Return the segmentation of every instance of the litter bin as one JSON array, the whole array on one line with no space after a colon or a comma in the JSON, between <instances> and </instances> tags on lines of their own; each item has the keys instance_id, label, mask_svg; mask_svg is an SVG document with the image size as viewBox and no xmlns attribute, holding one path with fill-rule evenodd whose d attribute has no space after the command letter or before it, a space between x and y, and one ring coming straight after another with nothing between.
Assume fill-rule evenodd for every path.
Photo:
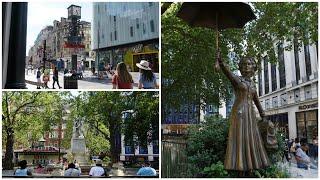
<instances>
[{"instance_id":1,"label":"litter bin","mask_svg":"<svg viewBox=\"0 0 320 180\"><path fill-rule=\"evenodd\" d=\"M78 82L76 77L75 76L71 76L73 75L69 73L67 74L65 74L64 77L64 89L78 89Z\"/></svg>"}]
</instances>

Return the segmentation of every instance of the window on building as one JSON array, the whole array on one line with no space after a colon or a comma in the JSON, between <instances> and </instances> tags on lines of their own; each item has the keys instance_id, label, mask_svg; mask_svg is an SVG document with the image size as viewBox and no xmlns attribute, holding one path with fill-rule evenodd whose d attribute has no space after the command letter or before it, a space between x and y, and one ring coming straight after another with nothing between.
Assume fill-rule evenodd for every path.
<instances>
[{"instance_id":1,"label":"window on building","mask_svg":"<svg viewBox=\"0 0 320 180\"><path fill-rule=\"evenodd\" d=\"M280 84L280 88L282 88L286 86L286 74L285 70L284 55L284 51L283 44L281 41L278 45L278 54L279 68Z\"/></svg>"},{"instance_id":2,"label":"window on building","mask_svg":"<svg viewBox=\"0 0 320 180\"><path fill-rule=\"evenodd\" d=\"M277 84L276 69L276 64L271 64L271 77L272 87L272 91L275 91L277 88Z\"/></svg>"},{"instance_id":3,"label":"window on building","mask_svg":"<svg viewBox=\"0 0 320 180\"><path fill-rule=\"evenodd\" d=\"M117 40L117 31L114 31L114 39Z\"/></svg>"},{"instance_id":4,"label":"window on building","mask_svg":"<svg viewBox=\"0 0 320 180\"><path fill-rule=\"evenodd\" d=\"M299 102L300 100L300 89L295 89L294 92L294 98L295 102Z\"/></svg>"},{"instance_id":5,"label":"window on building","mask_svg":"<svg viewBox=\"0 0 320 180\"><path fill-rule=\"evenodd\" d=\"M125 146L125 154L134 154L133 147L131 146Z\"/></svg>"},{"instance_id":6,"label":"window on building","mask_svg":"<svg viewBox=\"0 0 320 180\"><path fill-rule=\"evenodd\" d=\"M147 33L146 32L146 28L144 22L143 24L143 34Z\"/></svg>"},{"instance_id":7,"label":"window on building","mask_svg":"<svg viewBox=\"0 0 320 180\"><path fill-rule=\"evenodd\" d=\"M110 34L110 41L112 41L113 40L112 35L112 31Z\"/></svg>"},{"instance_id":8,"label":"window on building","mask_svg":"<svg viewBox=\"0 0 320 180\"><path fill-rule=\"evenodd\" d=\"M265 94L268 94L269 92L269 83L268 68L268 64L267 57L264 57L264 78L265 90Z\"/></svg>"},{"instance_id":9,"label":"window on building","mask_svg":"<svg viewBox=\"0 0 320 180\"><path fill-rule=\"evenodd\" d=\"M278 106L278 97L276 96L272 98L272 106L273 108L277 108Z\"/></svg>"},{"instance_id":10,"label":"window on building","mask_svg":"<svg viewBox=\"0 0 320 180\"><path fill-rule=\"evenodd\" d=\"M136 18L136 28L139 29L139 20L140 19Z\"/></svg>"},{"instance_id":11,"label":"window on building","mask_svg":"<svg viewBox=\"0 0 320 180\"><path fill-rule=\"evenodd\" d=\"M281 106L286 105L288 102L288 97L287 93L284 93L280 95L280 100Z\"/></svg>"},{"instance_id":12,"label":"window on building","mask_svg":"<svg viewBox=\"0 0 320 180\"><path fill-rule=\"evenodd\" d=\"M305 92L305 99L307 100L312 98L312 96L311 85L307 85L309 86L305 86L304 90Z\"/></svg>"},{"instance_id":13,"label":"window on building","mask_svg":"<svg viewBox=\"0 0 320 180\"><path fill-rule=\"evenodd\" d=\"M133 27L131 25L130 30L130 36L133 37Z\"/></svg>"},{"instance_id":14,"label":"window on building","mask_svg":"<svg viewBox=\"0 0 320 180\"><path fill-rule=\"evenodd\" d=\"M147 146L139 146L139 154L148 154L148 150Z\"/></svg>"},{"instance_id":15,"label":"window on building","mask_svg":"<svg viewBox=\"0 0 320 180\"><path fill-rule=\"evenodd\" d=\"M305 62L306 70L307 80L309 80L309 76L313 73L311 71L311 67L310 54L309 47L308 45L304 45L305 58Z\"/></svg>"},{"instance_id":16,"label":"window on building","mask_svg":"<svg viewBox=\"0 0 320 180\"><path fill-rule=\"evenodd\" d=\"M298 84L300 79L300 72L299 57L299 50L298 41L295 37L294 42L294 50L295 64L296 80L296 84Z\"/></svg>"},{"instance_id":17,"label":"window on building","mask_svg":"<svg viewBox=\"0 0 320 180\"><path fill-rule=\"evenodd\" d=\"M306 140L308 143L312 143L312 137L318 135L318 121L317 110L313 110L311 111L300 112L296 113L297 130L298 138Z\"/></svg>"},{"instance_id":18,"label":"window on building","mask_svg":"<svg viewBox=\"0 0 320 180\"><path fill-rule=\"evenodd\" d=\"M153 2L149 2L149 7L153 6Z\"/></svg>"},{"instance_id":19,"label":"window on building","mask_svg":"<svg viewBox=\"0 0 320 180\"><path fill-rule=\"evenodd\" d=\"M155 32L154 21L152 20L151 19L150 24L151 32Z\"/></svg>"},{"instance_id":20,"label":"window on building","mask_svg":"<svg viewBox=\"0 0 320 180\"><path fill-rule=\"evenodd\" d=\"M113 16L113 20L115 24L116 22L116 16Z\"/></svg>"},{"instance_id":21,"label":"window on building","mask_svg":"<svg viewBox=\"0 0 320 180\"><path fill-rule=\"evenodd\" d=\"M266 110L270 109L270 104L269 99L266 99L265 102L265 108Z\"/></svg>"},{"instance_id":22,"label":"window on building","mask_svg":"<svg viewBox=\"0 0 320 180\"><path fill-rule=\"evenodd\" d=\"M258 79L259 93L258 91L260 97L261 95L262 97L262 74L261 69L259 69L258 74Z\"/></svg>"},{"instance_id":23,"label":"window on building","mask_svg":"<svg viewBox=\"0 0 320 180\"><path fill-rule=\"evenodd\" d=\"M154 140L152 144L153 144L153 154L159 154L159 140Z\"/></svg>"}]
</instances>

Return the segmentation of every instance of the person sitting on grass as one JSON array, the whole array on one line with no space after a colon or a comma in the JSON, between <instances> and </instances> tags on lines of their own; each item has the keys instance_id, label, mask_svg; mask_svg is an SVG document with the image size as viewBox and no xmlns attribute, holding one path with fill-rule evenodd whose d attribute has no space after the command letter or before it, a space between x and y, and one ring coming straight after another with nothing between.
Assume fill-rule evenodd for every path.
<instances>
[{"instance_id":1,"label":"person sitting on grass","mask_svg":"<svg viewBox=\"0 0 320 180\"><path fill-rule=\"evenodd\" d=\"M318 168L313 165L312 164L309 156L305 153L308 149L308 147L306 143L302 143L302 145L297 145L296 153L295 155L297 162L298 169L299 168L303 168L308 170L309 168L313 169L317 169Z\"/></svg>"},{"instance_id":2,"label":"person sitting on grass","mask_svg":"<svg viewBox=\"0 0 320 180\"><path fill-rule=\"evenodd\" d=\"M157 174L155 169L150 166L152 165L148 162L144 162L146 163L138 170L137 175L144 176L156 176Z\"/></svg>"},{"instance_id":3,"label":"person sitting on grass","mask_svg":"<svg viewBox=\"0 0 320 180\"><path fill-rule=\"evenodd\" d=\"M32 175L31 171L27 168L27 161L25 160L20 161L18 164L20 167L21 168L16 169L14 173L14 176L32 176Z\"/></svg>"}]
</instances>

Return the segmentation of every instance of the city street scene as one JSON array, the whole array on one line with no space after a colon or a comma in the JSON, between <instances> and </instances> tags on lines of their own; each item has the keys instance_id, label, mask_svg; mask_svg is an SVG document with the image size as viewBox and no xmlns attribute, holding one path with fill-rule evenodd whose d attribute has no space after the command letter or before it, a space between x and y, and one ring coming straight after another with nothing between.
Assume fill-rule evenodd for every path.
<instances>
[{"instance_id":1,"label":"city street scene","mask_svg":"<svg viewBox=\"0 0 320 180\"><path fill-rule=\"evenodd\" d=\"M161 178L168 178L235 178L239 177L246 178L318 178L318 3L308 2L253 2L249 3L235 2L161 2L161 69L162 82L161 114Z\"/></svg>"},{"instance_id":2,"label":"city street scene","mask_svg":"<svg viewBox=\"0 0 320 180\"><path fill-rule=\"evenodd\" d=\"M159 80L159 2L81 2L77 3L53 2L2 2L4 13L3 23L5 35L3 41L3 88L10 89L124 89L158 89Z\"/></svg>"},{"instance_id":3,"label":"city street scene","mask_svg":"<svg viewBox=\"0 0 320 180\"><path fill-rule=\"evenodd\" d=\"M144 177L159 178L159 92L116 92L92 91L88 92L72 91L49 92L7 91L2 93L2 103L3 107L2 122L2 177L9 178L20 176L37 177L119 177L123 178Z\"/></svg>"}]
</instances>

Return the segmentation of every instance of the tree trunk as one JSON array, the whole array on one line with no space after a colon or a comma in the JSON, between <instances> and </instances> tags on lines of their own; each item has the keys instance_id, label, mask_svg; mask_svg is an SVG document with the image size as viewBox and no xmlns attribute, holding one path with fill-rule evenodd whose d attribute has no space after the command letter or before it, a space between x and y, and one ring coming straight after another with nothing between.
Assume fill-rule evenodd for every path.
<instances>
[{"instance_id":1,"label":"tree trunk","mask_svg":"<svg viewBox=\"0 0 320 180\"><path fill-rule=\"evenodd\" d=\"M7 136L6 149L5 156L3 164L3 169L6 170L12 170L14 169L13 158L13 152L14 140L14 136L13 132L9 132L9 134L7 131Z\"/></svg>"},{"instance_id":2,"label":"tree trunk","mask_svg":"<svg viewBox=\"0 0 320 180\"><path fill-rule=\"evenodd\" d=\"M114 126L111 126L110 131L110 146L111 156L110 158L112 163L116 163L118 160L118 156L116 144L116 130Z\"/></svg>"}]
</instances>

